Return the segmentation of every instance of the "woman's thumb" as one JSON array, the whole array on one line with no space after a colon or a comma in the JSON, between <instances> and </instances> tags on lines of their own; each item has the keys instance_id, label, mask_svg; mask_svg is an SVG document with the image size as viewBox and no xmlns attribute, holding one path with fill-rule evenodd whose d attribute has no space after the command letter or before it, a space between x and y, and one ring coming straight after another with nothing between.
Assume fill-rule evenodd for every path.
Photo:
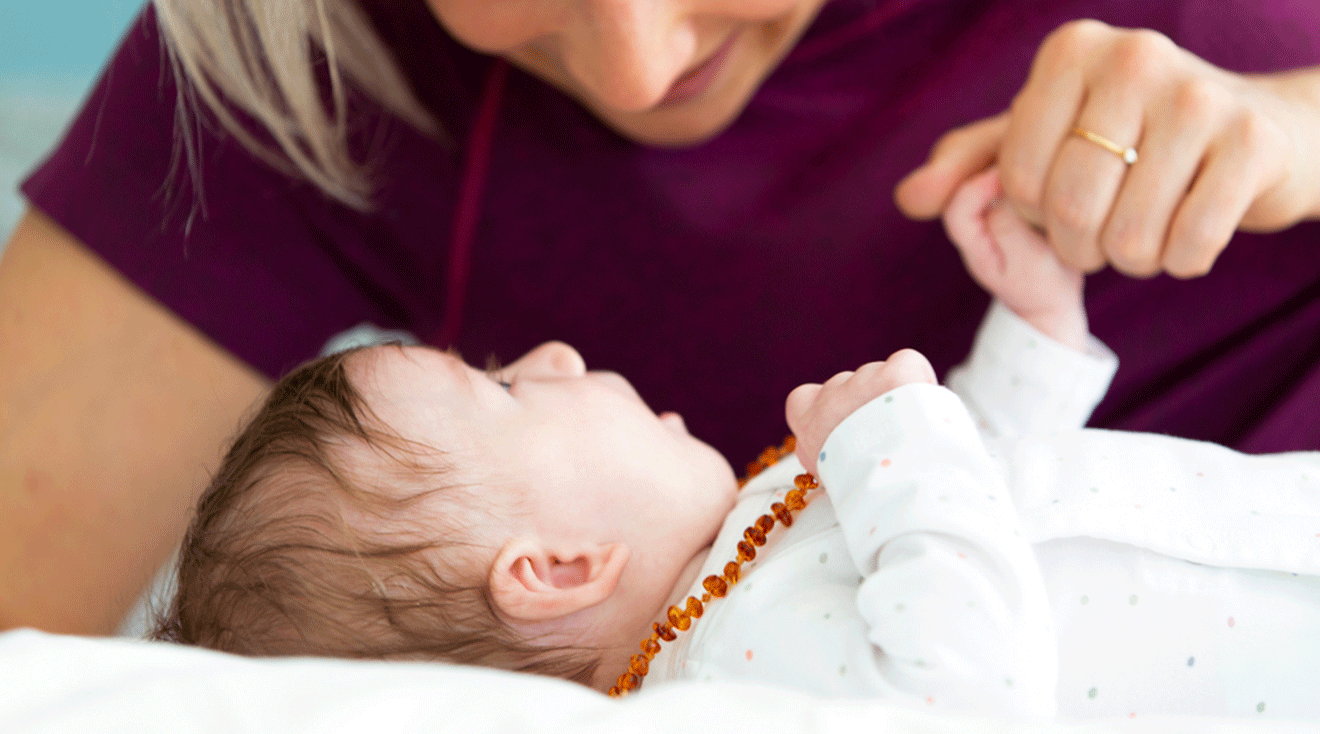
<instances>
[{"instance_id":1,"label":"woman's thumb","mask_svg":"<svg viewBox=\"0 0 1320 734\"><path fill-rule=\"evenodd\" d=\"M896 204L906 216L919 220L933 219L942 213L957 187L972 176L986 168L996 160L1000 146L1008 125L1008 112L986 118L946 133L934 146L930 156L924 164L907 175L895 188L894 196Z\"/></svg>"}]
</instances>

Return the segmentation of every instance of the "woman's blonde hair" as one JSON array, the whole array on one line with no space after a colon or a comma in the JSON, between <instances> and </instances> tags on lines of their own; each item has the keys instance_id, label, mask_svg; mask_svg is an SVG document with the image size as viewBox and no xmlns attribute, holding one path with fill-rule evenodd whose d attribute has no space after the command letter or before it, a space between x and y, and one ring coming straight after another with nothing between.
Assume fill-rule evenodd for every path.
<instances>
[{"instance_id":1,"label":"woman's blonde hair","mask_svg":"<svg viewBox=\"0 0 1320 734\"><path fill-rule=\"evenodd\" d=\"M303 177L329 195L359 209L369 208L371 187L363 161L355 160L349 149L348 84L370 96L400 118L424 132L439 135L438 125L415 97L400 68L355 0L153 0L179 93L176 111L176 151L181 153L200 197L197 127L200 114L209 113L252 152L282 171ZM236 109L251 117L270 138L263 140L235 116ZM318 75L320 59L324 58L324 76ZM323 93L328 80L329 100Z\"/></svg>"}]
</instances>

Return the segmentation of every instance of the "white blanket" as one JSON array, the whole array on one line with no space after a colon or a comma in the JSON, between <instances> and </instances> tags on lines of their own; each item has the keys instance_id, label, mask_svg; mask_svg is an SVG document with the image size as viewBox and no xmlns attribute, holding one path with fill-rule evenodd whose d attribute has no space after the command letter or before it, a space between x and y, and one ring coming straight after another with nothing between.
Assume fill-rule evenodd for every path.
<instances>
[{"instance_id":1,"label":"white blanket","mask_svg":"<svg viewBox=\"0 0 1320 734\"><path fill-rule=\"evenodd\" d=\"M367 732L460 732L467 734L506 732L707 734L721 731L777 734L782 732L972 734L995 732L1159 732L1320 732L1320 725L1195 717L1151 717L1069 724L1022 724L900 708L882 701L825 700L765 685L680 683L645 691L620 702L561 680L452 665L367 662L307 658L258 660L162 643L69 637L21 630L0 634L0 733L13 734L44 732L222 733Z\"/></svg>"}]
</instances>

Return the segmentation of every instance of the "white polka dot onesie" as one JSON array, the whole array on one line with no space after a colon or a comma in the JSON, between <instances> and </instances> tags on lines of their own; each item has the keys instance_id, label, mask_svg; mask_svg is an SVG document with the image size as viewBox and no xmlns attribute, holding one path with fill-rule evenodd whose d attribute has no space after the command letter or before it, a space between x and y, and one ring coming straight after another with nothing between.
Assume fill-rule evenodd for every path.
<instances>
[{"instance_id":1,"label":"white polka dot onesie","mask_svg":"<svg viewBox=\"0 0 1320 734\"><path fill-rule=\"evenodd\" d=\"M845 420L829 437L819 460L824 490L787 530L778 526L736 586L655 658L646 686L676 679L752 679L835 696L883 696L908 705L1032 719L1126 718L1165 713L1320 720L1320 456L1320 452L1248 457L1216 445L1164 436L1081 428L1117 369L1115 357L1094 339L1085 355L1055 344L996 303L986 318L967 364L950 373L949 388L909 384L876 399ZM732 558L742 531L789 489L801 466L792 456L749 483L723 527L691 592L700 597L699 581Z\"/></svg>"}]
</instances>

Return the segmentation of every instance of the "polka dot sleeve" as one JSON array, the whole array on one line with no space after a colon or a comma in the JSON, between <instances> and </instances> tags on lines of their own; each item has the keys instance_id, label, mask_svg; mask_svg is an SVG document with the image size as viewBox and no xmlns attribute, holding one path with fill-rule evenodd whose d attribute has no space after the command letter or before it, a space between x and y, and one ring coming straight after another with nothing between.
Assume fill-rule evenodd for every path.
<instances>
[{"instance_id":1,"label":"polka dot sleeve","mask_svg":"<svg viewBox=\"0 0 1320 734\"><path fill-rule=\"evenodd\" d=\"M930 698L945 708L1048 720L1054 715L1057 653L1048 600L1032 551L1021 534L1011 497L981 443L969 416L954 393L932 385L905 385L871 402L844 421L828 438L818 462L822 482L836 511L849 554L863 579L857 594L858 609L869 627L868 638L881 655L880 671L896 689L919 700Z\"/></svg>"},{"instance_id":2,"label":"polka dot sleeve","mask_svg":"<svg viewBox=\"0 0 1320 734\"><path fill-rule=\"evenodd\" d=\"M947 386L961 397L981 430L990 436L1007 437L1082 427L1106 392L1118 366L1117 357L1102 343L1091 336L1087 351L1079 352L1054 341L1022 320L997 300L992 304L978 332L971 355L965 363L951 369L946 379Z\"/></svg>"}]
</instances>

